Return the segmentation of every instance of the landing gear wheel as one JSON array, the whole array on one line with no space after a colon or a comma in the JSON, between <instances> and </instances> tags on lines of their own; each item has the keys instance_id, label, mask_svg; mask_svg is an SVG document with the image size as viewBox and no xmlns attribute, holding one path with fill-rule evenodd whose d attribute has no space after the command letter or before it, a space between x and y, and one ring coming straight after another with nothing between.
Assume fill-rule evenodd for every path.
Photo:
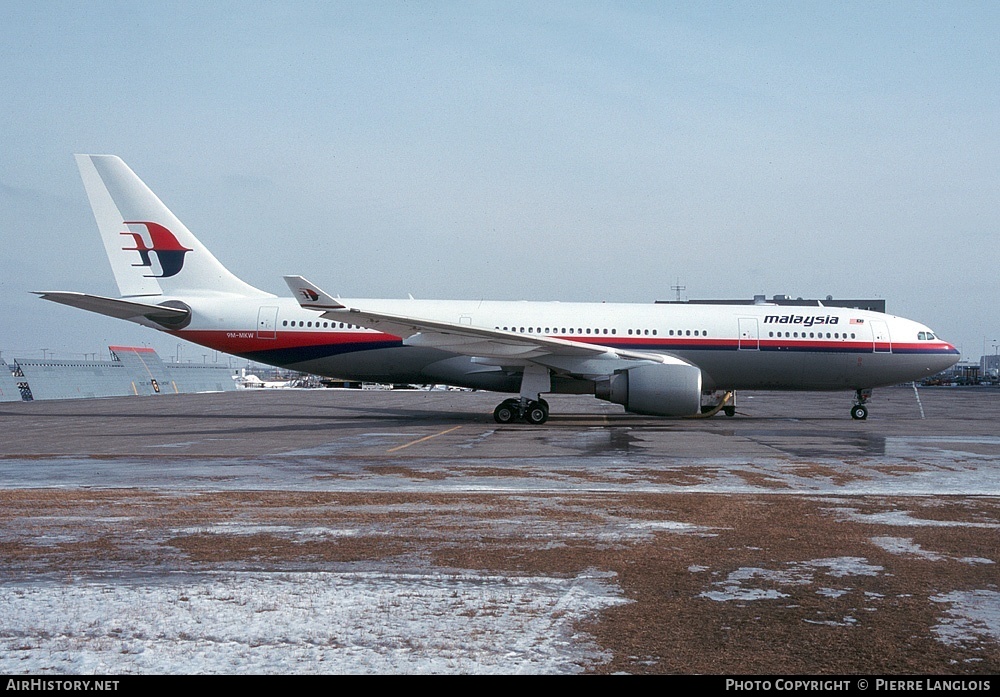
<instances>
[{"instance_id":1,"label":"landing gear wheel","mask_svg":"<svg viewBox=\"0 0 1000 697\"><path fill-rule=\"evenodd\" d=\"M518 400L508 399L503 402L495 408L493 415L496 422L502 424L512 423L519 418Z\"/></svg>"},{"instance_id":2,"label":"landing gear wheel","mask_svg":"<svg viewBox=\"0 0 1000 697\"><path fill-rule=\"evenodd\" d=\"M852 419L857 420L865 420L868 414L868 410L866 406L862 404L852 406L851 413Z\"/></svg>"},{"instance_id":3,"label":"landing gear wheel","mask_svg":"<svg viewBox=\"0 0 1000 697\"><path fill-rule=\"evenodd\" d=\"M549 415L547 404L542 400L529 403L524 415L525 420L529 423L536 425L544 424L547 420Z\"/></svg>"},{"instance_id":4,"label":"landing gear wheel","mask_svg":"<svg viewBox=\"0 0 1000 697\"><path fill-rule=\"evenodd\" d=\"M736 413L736 409L735 406L726 406L722 409L726 417L734 417Z\"/></svg>"}]
</instances>

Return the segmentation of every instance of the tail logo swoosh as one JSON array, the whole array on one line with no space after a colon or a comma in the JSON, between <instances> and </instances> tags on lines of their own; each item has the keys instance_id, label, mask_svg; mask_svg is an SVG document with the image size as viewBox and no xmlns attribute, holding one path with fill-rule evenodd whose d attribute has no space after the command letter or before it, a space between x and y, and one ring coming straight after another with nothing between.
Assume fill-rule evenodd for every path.
<instances>
[{"instance_id":1,"label":"tail logo swoosh","mask_svg":"<svg viewBox=\"0 0 1000 697\"><path fill-rule=\"evenodd\" d=\"M167 278L177 275L183 268L185 254L193 249L183 247L171 231L158 223L139 221L123 221L124 225L144 226L148 237L149 245L143 234L129 230L119 233L132 239L135 245L122 247L122 251L134 251L139 254L140 262L132 265L138 267L146 267L153 271L153 262L151 254L155 255L160 268L161 274L150 273L143 276L153 278Z\"/></svg>"}]
</instances>

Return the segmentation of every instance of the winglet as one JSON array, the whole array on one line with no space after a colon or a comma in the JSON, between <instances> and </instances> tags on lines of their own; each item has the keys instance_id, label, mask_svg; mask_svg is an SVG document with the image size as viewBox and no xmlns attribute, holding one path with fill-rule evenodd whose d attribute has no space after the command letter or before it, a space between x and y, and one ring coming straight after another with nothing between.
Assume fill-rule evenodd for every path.
<instances>
[{"instance_id":1,"label":"winglet","mask_svg":"<svg viewBox=\"0 0 1000 697\"><path fill-rule=\"evenodd\" d=\"M345 306L303 277L299 276L283 276L292 293L302 308L321 311L342 309L346 309Z\"/></svg>"}]
</instances>

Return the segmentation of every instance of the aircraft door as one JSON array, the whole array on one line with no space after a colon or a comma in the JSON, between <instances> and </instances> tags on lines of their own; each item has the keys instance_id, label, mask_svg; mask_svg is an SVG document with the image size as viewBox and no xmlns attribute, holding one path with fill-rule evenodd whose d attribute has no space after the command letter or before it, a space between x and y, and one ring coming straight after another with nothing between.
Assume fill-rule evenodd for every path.
<instances>
[{"instance_id":1,"label":"aircraft door","mask_svg":"<svg viewBox=\"0 0 1000 697\"><path fill-rule=\"evenodd\" d=\"M873 334L874 353L891 353L892 350L891 339L886 322L879 320L874 320L870 322Z\"/></svg>"},{"instance_id":2,"label":"aircraft door","mask_svg":"<svg viewBox=\"0 0 1000 697\"><path fill-rule=\"evenodd\" d=\"M276 331L278 307L270 306L261 306L259 309L257 329L257 338L262 339L276 339Z\"/></svg>"},{"instance_id":3,"label":"aircraft door","mask_svg":"<svg viewBox=\"0 0 1000 697\"><path fill-rule=\"evenodd\" d=\"M759 350L759 344L758 321L756 318L738 318L739 328L739 342L738 346L739 350Z\"/></svg>"}]
</instances>

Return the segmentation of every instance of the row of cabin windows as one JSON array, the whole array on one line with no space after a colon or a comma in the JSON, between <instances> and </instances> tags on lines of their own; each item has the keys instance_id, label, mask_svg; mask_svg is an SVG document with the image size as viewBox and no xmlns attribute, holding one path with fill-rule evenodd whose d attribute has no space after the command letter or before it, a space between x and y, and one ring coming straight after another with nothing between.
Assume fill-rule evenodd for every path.
<instances>
[{"instance_id":1,"label":"row of cabin windows","mask_svg":"<svg viewBox=\"0 0 1000 697\"><path fill-rule=\"evenodd\" d=\"M708 334L706 330L674 330L672 329L664 333L665 335L672 336L707 336ZM646 329L642 330L636 329L637 330L628 329L628 335L657 335L657 329L650 330Z\"/></svg>"},{"instance_id":2,"label":"row of cabin windows","mask_svg":"<svg viewBox=\"0 0 1000 697\"><path fill-rule=\"evenodd\" d=\"M607 334L617 335L617 329L577 328L555 328L545 327L544 330L540 327L512 327L504 326L501 330L520 333L537 334L551 334L555 333L559 334L568 335L578 334L583 335L593 335ZM501 326L496 326L495 329L500 330ZM653 330L654 335L656 330Z\"/></svg>"},{"instance_id":3,"label":"row of cabin windows","mask_svg":"<svg viewBox=\"0 0 1000 697\"><path fill-rule=\"evenodd\" d=\"M801 332L801 337L799 332L769 332L769 337L801 338L824 338L824 334L821 332L808 332ZM855 340L856 336L855 333L851 333L849 337L847 333L842 334L838 332L832 334L827 331L825 338L844 339L850 338Z\"/></svg>"},{"instance_id":4,"label":"row of cabin windows","mask_svg":"<svg viewBox=\"0 0 1000 697\"><path fill-rule=\"evenodd\" d=\"M362 329L362 327L344 323L331 322L283 320L282 326L287 327L325 328L356 329ZM576 334L585 335L617 335L617 329L579 328L561 328L562 335L572 335ZM536 334L549 334L560 330L557 328L544 327L544 333L542 327L511 327L503 326L502 330L523 333ZM669 330L669 336L707 336L707 330ZM628 329L627 334L636 336L645 335L658 335L658 329ZM496 329L502 329L498 325Z\"/></svg>"},{"instance_id":5,"label":"row of cabin windows","mask_svg":"<svg viewBox=\"0 0 1000 697\"><path fill-rule=\"evenodd\" d=\"M553 328L547 327L543 328L539 327L520 327L496 326L495 329L520 333L537 334L550 334L555 333L565 335L572 335L576 334L585 335L617 335L617 329L598 328ZM707 336L707 330L669 330L668 336ZM626 334L635 336L646 335L658 335L658 329L628 329Z\"/></svg>"},{"instance_id":6,"label":"row of cabin windows","mask_svg":"<svg viewBox=\"0 0 1000 697\"><path fill-rule=\"evenodd\" d=\"M319 328L362 329L362 327L341 322L322 322L316 321L315 323L311 321L292 321L284 320L281 326L290 327L314 327Z\"/></svg>"},{"instance_id":7,"label":"row of cabin windows","mask_svg":"<svg viewBox=\"0 0 1000 697\"><path fill-rule=\"evenodd\" d=\"M575 328L561 328L562 335L572 335L576 334L585 335L617 335L617 329ZM802 332L800 337L798 332L769 332L769 337L802 338L824 338L823 332ZM511 327L503 326L502 330L523 333L549 334L553 332L552 328L546 327L543 332L542 327ZM322 322L316 321L315 328L363 329L356 325L326 321ZM668 336L707 336L707 330L669 330ZM315 324L311 321L294 321L283 320L282 327L303 327L312 328ZM657 336L659 332L655 329L628 329L627 334L636 336L645 335ZM826 332L825 338L848 339L848 333L832 333ZM921 332L918 336L919 340L935 340L934 334ZM849 338L856 339L855 333L851 333ZM498 325L496 329L502 329Z\"/></svg>"}]
</instances>

